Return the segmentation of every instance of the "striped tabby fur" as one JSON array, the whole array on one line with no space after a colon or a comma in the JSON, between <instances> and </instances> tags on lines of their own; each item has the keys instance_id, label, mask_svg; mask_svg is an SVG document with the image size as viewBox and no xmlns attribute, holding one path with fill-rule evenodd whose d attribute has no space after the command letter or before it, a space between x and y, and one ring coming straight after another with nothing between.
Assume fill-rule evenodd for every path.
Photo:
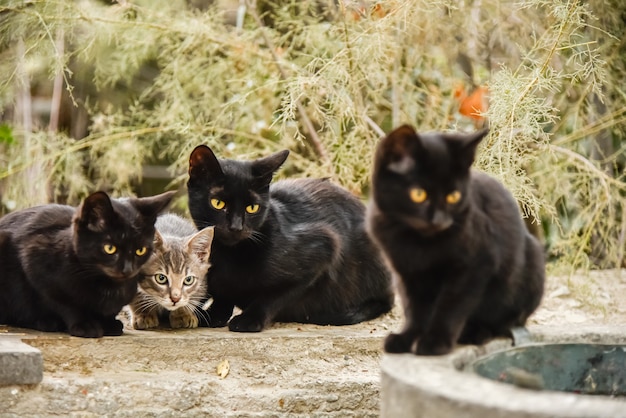
<instances>
[{"instance_id":1,"label":"striped tabby fur","mask_svg":"<svg viewBox=\"0 0 626 418\"><path fill-rule=\"evenodd\" d=\"M192 223L174 214L165 214L157 219L153 254L142 270L137 295L130 305L132 313L132 324L135 329L147 329L159 326L161 320L168 321L171 328L194 328L198 326L198 319L196 313L203 314L201 306L207 290L206 274L210 266L209 258L213 235L213 227L208 227L198 232Z\"/></svg>"}]
</instances>

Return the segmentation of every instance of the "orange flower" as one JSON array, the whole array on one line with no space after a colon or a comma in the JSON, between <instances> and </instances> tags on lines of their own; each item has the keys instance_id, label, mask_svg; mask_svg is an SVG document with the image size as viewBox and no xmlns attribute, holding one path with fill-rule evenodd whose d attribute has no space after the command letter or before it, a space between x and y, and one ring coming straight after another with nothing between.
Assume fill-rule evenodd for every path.
<instances>
[{"instance_id":1,"label":"orange flower","mask_svg":"<svg viewBox=\"0 0 626 418\"><path fill-rule=\"evenodd\" d=\"M481 86L477 87L468 95L463 85L458 85L455 89L453 93L454 98L458 101L459 105L458 112L462 115L481 122L484 120L483 114L488 110L488 91L487 87Z\"/></svg>"}]
</instances>

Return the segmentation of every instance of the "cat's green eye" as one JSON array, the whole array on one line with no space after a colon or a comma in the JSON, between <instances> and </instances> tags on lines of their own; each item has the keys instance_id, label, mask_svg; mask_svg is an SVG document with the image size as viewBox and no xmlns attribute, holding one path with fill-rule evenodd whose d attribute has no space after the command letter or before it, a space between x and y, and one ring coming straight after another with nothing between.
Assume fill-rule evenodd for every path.
<instances>
[{"instance_id":1,"label":"cat's green eye","mask_svg":"<svg viewBox=\"0 0 626 418\"><path fill-rule=\"evenodd\" d=\"M415 187L417 188L412 188L410 191L410 198L413 202L418 203L423 203L427 198L428 197L426 191L423 189L419 188Z\"/></svg>"},{"instance_id":2,"label":"cat's green eye","mask_svg":"<svg viewBox=\"0 0 626 418\"><path fill-rule=\"evenodd\" d=\"M461 193L458 191L453 191L446 196L446 200L448 204L455 204L459 202L461 198Z\"/></svg>"},{"instance_id":3,"label":"cat's green eye","mask_svg":"<svg viewBox=\"0 0 626 418\"><path fill-rule=\"evenodd\" d=\"M259 208L259 205L257 204L251 204L253 205L248 205L246 208L246 212L250 214L254 214L254 213L258 212Z\"/></svg>"},{"instance_id":4,"label":"cat's green eye","mask_svg":"<svg viewBox=\"0 0 626 418\"><path fill-rule=\"evenodd\" d=\"M216 209L219 210L223 209L225 206L225 202L219 199L214 198L210 200L211 206Z\"/></svg>"},{"instance_id":5,"label":"cat's green eye","mask_svg":"<svg viewBox=\"0 0 626 418\"><path fill-rule=\"evenodd\" d=\"M116 253L117 249L115 245L109 244L105 244L103 247L104 252L107 254L111 255L115 253Z\"/></svg>"},{"instance_id":6,"label":"cat's green eye","mask_svg":"<svg viewBox=\"0 0 626 418\"><path fill-rule=\"evenodd\" d=\"M184 285L189 286L193 284L195 282L196 278L195 276L188 276L184 278L183 283Z\"/></svg>"},{"instance_id":7,"label":"cat's green eye","mask_svg":"<svg viewBox=\"0 0 626 418\"><path fill-rule=\"evenodd\" d=\"M155 282L158 284L166 284L168 283L168 279L166 275L160 273L156 273L158 274L155 274Z\"/></svg>"},{"instance_id":8,"label":"cat's green eye","mask_svg":"<svg viewBox=\"0 0 626 418\"><path fill-rule=\"evenodd\" d=\"M138 256L142 256L146 254L147 252L147 248L145 247L143 247L136 250L135 253Z\"/></svg>"}]
</instances>

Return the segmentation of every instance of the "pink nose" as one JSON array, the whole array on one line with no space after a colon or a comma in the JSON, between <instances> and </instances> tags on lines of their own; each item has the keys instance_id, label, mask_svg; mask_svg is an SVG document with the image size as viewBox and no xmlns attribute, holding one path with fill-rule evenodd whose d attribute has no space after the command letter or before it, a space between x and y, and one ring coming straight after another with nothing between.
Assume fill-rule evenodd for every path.
<instances>
[{"instance_id":1,"label":"pink nose","mask_svg":"<svg viewBox=\"0 0 626 418\"><path fill-rule=\"evenodd\" d=\"M171 301L175 304L179 301L180 301L180 296L171 295L170 297Z\"/></svg>"}]
</instances>

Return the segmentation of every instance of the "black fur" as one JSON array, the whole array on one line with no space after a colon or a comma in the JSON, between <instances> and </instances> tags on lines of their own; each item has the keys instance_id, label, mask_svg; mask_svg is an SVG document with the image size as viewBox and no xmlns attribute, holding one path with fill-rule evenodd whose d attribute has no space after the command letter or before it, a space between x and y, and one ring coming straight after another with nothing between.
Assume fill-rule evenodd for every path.
<instances>
[{"instance_id":1,"label":"black fur","mask_svg":"<svg viewBox=\"0 0 626 418\"><path fill-rule=\"evenodd\" d=\"M538 241L526 230L515 199L500 183L485 174L471 169L477 145L486 134L486 130L471 134L417 134L410 126L402 126L392 132L380 142L376 153L372 180L373 196L369 206L368 223L371 234L380 245L397 276L397 286L404 303L406 325L400 334L391 334L385 341L386 352L412 352L422 355L437 355L451 352L456 342L481 344L494 337L510 335L510 328L524 325L530 314L538 307L543 293L545 266L543 251ZM424 190L427 197L421 204L411 199L412 189ZM459 202L449 203L455 191L460 193Z\"/></svg>"},{"instance_id":2,"label":"black fur","mask_svg":"<svg viewBox=\"0 0 626 418\"><path fill-rule=\"evenodd\" d=\"M226 326L235 305L243 310L242 314L230 319L229 330L244 332L260 331L275 321L340 325L351 324L374 318L390 310L393 303L390 275L377 249L367 235L364 225L365 207L359 200L328 180L316 179L284 180L270 186L273 174L287 158L288 150L252 161L218 160L207 146L199 146L191 153L188 187L190 212L198 228L215 225L215 235L211 256L212 267L208 274L209 293L214 299L210 312L210 327ZM215 197L226 204L221 210L215 209L210 203ZM246 206L259 205L257 213L246 213Z\"/></svg>"},{"instance_id":3,"label":"black fur","mask_svg":"<svg viewBox=\"0 0 626 418\"><path fill-rule=\"evenodd\" d=\"M115 318L123 306L131 301L136 292L139 268L150 257L157 214L168 205L174 193L170 192L149 198L112 200L103 192L96 192L86 198L78 208L53 204L35 207L11 213L0 219L0 323L45 331L59 331L82 337L100 337L104 335L121 335L122 323ZM115 245L115 254L105 254L104 245ZM145 254L138 256L136 251L146 246Z\"/></svg>"}]
</instances>

